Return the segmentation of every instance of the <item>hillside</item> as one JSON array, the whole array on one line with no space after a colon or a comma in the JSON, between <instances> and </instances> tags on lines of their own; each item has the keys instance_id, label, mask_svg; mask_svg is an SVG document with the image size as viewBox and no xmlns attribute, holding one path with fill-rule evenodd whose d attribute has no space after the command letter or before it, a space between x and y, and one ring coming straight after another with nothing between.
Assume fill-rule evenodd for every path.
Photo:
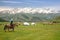
<instances>
[{"instance_id":1,"label":"hillside","mask_svg":"<svg viewBox=\"0 0 60 40\"><path fill-rule=\"evenodd\" d=\"M0 18L0 22L7 22L7 20L3 20L5 19Z\"/></svg>"},{"instance_id":2,"label":"hillside","mask_svg":"<svg viewBox=\"0 0 60 40\"><path fill-rule=\"evenodd\" d=\"M60 13L54 14L55 13L50 14L40 13L42 14L36 13L35 14L29 13L31 14L25 13L20 13L12 14L4 13L6 14L0 13L0 18L4 18L2 19L9 21L12 17L14 20L15 21L23 21L21 22L26 21L50 21L55 19L53 18L60 16Z\"/></svg>"},{"instance_id":3,"label":"hillside","mask_svg":"<svg viewBox=\"0 0 60 40\"><path fill-rule=\"evenodd\" d=\"M34 22L39 21L51 21L56 19L54 18L60 16L60 10L56 10L48 8L0 8L0 18L5 19L3 20L9 21L12 17L14 20L15 21L23 21L21 22L26 21L36 21Z\"/></svg>"}]
</instances>

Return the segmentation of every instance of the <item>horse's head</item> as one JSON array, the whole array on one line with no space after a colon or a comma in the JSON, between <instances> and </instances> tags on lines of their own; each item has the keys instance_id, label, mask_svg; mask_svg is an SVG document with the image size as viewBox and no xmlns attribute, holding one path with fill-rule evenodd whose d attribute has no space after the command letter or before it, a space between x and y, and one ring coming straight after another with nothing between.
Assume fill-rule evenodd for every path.
<instances>
[{"instance_id":1,"label":"horse's head","mask_svg":"<svg viewBox=\"0 0 60 40\"><path fill-rule=\"evenodd\" d=\"M18 24L13 24L13 26L17 26L18 28Z\"/></svg>"}]
</instances>

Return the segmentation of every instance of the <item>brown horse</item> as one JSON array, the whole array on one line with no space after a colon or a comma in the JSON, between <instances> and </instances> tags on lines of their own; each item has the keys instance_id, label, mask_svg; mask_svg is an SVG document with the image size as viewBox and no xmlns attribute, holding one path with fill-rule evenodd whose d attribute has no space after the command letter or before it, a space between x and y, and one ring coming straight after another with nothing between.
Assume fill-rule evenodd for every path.
<instances>
[{"instance_id":1,"label":"brown horse","mask_svg":"<svg viewBox=\"0 0 60 40\"><path fill-rule=\"evenodd\" d=\"M7 28L9 32L9 29L13 29L11 30L14 31L14 27L19 25L13 24L12 25L12 26L8 24L7 23L4 27L4 29L5 33Z\"/></svg>"}]
</instances>

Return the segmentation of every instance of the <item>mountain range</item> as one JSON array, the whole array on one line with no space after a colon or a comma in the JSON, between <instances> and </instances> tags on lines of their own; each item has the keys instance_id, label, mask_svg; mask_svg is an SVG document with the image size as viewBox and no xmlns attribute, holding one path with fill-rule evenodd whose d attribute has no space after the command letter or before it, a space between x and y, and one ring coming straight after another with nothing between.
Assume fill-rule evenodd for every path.
<instances>
[{"instance_id":1,"label":"mountain range","mask_svg":"<svg viewBox=\"0 0 60 40\"><path fill-rule=\"evenodd\" d=\"M5 21L3 20L8 21L12 18L15 20L13 21L23 21L21 22L26 21L50 21L55 19L55 17L60 16L60 10L57 10L49 8L0 8L0 19L4 19L2 20Z\"/></svg>"}]
</instances>

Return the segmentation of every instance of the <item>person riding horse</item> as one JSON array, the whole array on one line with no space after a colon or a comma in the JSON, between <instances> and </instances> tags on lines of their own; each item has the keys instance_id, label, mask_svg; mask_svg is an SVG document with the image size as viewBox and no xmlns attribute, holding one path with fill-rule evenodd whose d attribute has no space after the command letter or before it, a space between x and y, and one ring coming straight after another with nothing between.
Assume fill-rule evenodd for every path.
<instances>
[{"instance_id":1,"label":"person riding horse","mask_svg":"<svg viewBox=\"0 0 60 40\"><path fill-rule=\"evenodd\" d=\"M17 26L17 27L19 26L15 23L14 25L13 20L13 19L10 20L10 24L8 24L4 25L4 32L5 30L5 33L7 28L9 32L9 29L13 29L11 30L14 31L14 27Z\"/></svg>"},{"instance_id":2,"label":"person riding horse","mask_svg":"<svg viewBox=\"0 0 60 40\"><path fill-rule=\"evenodd\" d=\"M10 26L13 26L13 19L11 18L10 22Z\"/></svg>"}]
</instances>

